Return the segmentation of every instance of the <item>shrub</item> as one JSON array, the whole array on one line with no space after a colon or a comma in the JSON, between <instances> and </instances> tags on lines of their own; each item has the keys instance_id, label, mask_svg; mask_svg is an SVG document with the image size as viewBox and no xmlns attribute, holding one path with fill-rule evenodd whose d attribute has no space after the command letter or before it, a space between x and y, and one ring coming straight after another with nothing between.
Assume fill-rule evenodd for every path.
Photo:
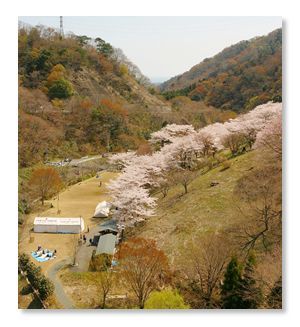
<instances>
[{"instance_id":1,"label":"shrub","mask_svg":"<svg viewBox=\"0 0 300 327\"><path fill-rule=\"evenodd\" d=\"M26 273L27 271L27 277L31 284L34 288L38 289L38 286L39 280L42 276L41 272L41 268L36 266L36 265L30 262L27 266Z\"/></svg>"},{"instance_id":2,"label":"shrub","mask_svg":"<svg viewBox=\"0 0 300 327\"><path fill-rule=\"evenodd\" d=\"M180 294L176 291L170 289L166 289L168 290L159 291L155 291L150 294L149 298L145 303L145 309L187 309L190 307L184 303L184 300Z\"/></svg>"},{"instance_id":3,"label":"shrub","mask_svg":"<svg viewBox=\"0 0 300 327\"><path fill-rule=\"evenodd\" d=\"M121 76L129 74L128 73L128 67L124 64L120 64L119 69Z\"/></svg>"},{"instance_id":4,"label":"shrub","mask_svg":"<svg viewBox=\"0 0 300 327\"><path fill-rule=\"evenodd\" d=\"M50 87L49 86L48 95L50 99L52 99L56 98L61 99L69 98L73 93L73 89L71 83L65 79L64 78L60 78L60 79L54 81Z\"/></svg>"},{"instance_id":5,"label":"shrub","mask_svg":"<svg viewBox=\"0 0 300 327\"><path fill-rule=\"evenodd\" d=\"M27 271L28 266L30 263L30 261L29 256L24 253L22 254L20 254L18 259L18 263L19 269L24 270L22 271Z\"/></svg>"},{"instance_id":6,"label":"shrub","mask_svg":"<svg viewBox=\"0 0 300 327\"><path fill-rule=\"evenodd\" d=\"M41 273L41 268L36 266L34 263L30 262L29 256L28 255L23 253L23 254L19 255L18 264L19 262L19 269L22 269L26 274L28 279L33 287L38 291L41 298L43 300L47 299L49 296L53 294L54 290L54 286L52 282Z\"/></svg>"},{"instance_id":7,"label":"shrub","mask_svg":"<svg viewBox=\"0 0 300 327\"><path fill-rule=\"evenodd\" d=\"M36 287L42 300L46 300L47 298L53 294L54 290L54 286L52 282L44 276L41 276L37 281Z\"/></svg>"}]
</instances>

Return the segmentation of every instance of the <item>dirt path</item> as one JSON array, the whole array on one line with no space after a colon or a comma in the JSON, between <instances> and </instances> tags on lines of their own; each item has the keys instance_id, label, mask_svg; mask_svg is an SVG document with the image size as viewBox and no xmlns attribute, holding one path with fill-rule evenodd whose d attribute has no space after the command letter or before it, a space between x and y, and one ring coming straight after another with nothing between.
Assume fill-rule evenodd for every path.
<instances>
[{"instance_id":1,"label":"dirt path","mask_svg":"<svg viewBox=\"0 0 300 327\"><path fill-rule=\"evenodd\" d=\"M73 302L70 298L65 292L62 284L57 276L57 274L61 268L62 268L66 265L71 263L66 260L62 260L51 266L51 267L48 271L48 275L47 273L48 278L52 281L55 287L55 295L58 302L62 305L64 309L74 309L75 307L74 303Z\"/></svg>"}]
</instances>

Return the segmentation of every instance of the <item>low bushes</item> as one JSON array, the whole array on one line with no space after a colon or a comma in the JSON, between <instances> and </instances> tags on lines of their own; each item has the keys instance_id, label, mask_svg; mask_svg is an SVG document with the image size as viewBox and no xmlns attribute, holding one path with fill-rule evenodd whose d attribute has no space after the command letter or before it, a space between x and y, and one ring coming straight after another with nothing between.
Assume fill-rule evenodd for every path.
<instances>
[{"instance_id":1,"label":"low bushes","mask_svg":"<svg viewBox=\"0 0 300 327\"><path fill-rule=\"evenodd\" d=\"M54 286L52 282L41 273L41 268L36 266L34 263L32 263L27 255L23 253L23 254L19 255L19 269L26 273L26 275L32 286L32 287L38 291L39 295L42 300L45 300L54 293Z\"/></svg>"}]
</instances>

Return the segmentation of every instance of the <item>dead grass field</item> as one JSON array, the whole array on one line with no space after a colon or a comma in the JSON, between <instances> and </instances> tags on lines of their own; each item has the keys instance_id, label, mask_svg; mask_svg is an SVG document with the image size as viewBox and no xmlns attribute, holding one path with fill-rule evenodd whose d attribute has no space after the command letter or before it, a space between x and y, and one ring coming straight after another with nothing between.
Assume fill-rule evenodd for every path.
<instances>
[{"instance_id":1,"label":"dead grass field","mask_svg":"<svg viewBox=\"0 0 300 327\"><path fill-rule=\"evenodd\" d=\"M98 179L94 177L69 187L59 195L59 204L60 214L58 214L58 202L56 197L46 202L46 206L52 203L53 207L42 212L37 212L33 213L27 217L26 222L19 241L19 253L26 252L29 256L31 251L35 250L39 244L44 248L53 249L57 249L57 257L56 259L41 263L36 262L34 263L40 266L45 273L55 262L65 259L69 259L73 257L74 247L78 239L78 235L72 234L60 234L36 233L32 232L33 223L35 216L74 217L82 216L84 218L85 226L92 226L101 220L92 218L96 205L103 200L109 200L109 195L106 186L111 179L116 177L117 173L103 172ZM100 179L103 186L99 187Z\"/></svg>"}]
</instances>

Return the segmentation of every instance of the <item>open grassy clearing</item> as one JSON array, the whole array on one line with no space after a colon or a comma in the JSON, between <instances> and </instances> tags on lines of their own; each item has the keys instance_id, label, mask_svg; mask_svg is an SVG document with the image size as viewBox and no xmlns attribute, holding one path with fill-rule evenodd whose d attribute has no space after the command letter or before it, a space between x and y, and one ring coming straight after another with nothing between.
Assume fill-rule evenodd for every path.
<instances>
[{"instance_id":1,"label":"open grassy clearing","mask_svg":"<svg viewBox=\"0 0 300 327\"><path fill-rule=\"evenodd\" d=\"M176 266L176 260L182 252L188 241L197 236L203 236L209 232L215 232L227 230L238 223L243 225L244 216L238 211L236 199L233 198L233 191L238 179L254 167L258 167L258 162L256 158L256 152L252 151L230 160L231 166L227 169L222 171L222 167L217 167L213 169L205 174L198 177L189 185L189 190L188 194L183 195L183 189L180 185L170 188L168 195L164 198L159 194L157 215L147 220L144 224L133 231L134 236L138 236L142 237L155 239L159 247L165 251L169 258L171 263ZM220 183L213 187L209 186L212 181Z\"/></svg>"},{"instance_id":2,"label":"open grassy clearing","mask_svg":"<svg viewBox=\"0 0 300 327\"><path fill-rule=\"evenodd\" d=\"M50 202L54 207L41 212L36 212L28 215L22 234L19 241L19 253L25 252L30 255L31 251L36 250L37 246L40 245L44 248L53 249L57 249L57 257L56 259L41 263L35 262L36 264L41 266L44 272L48 270L50 266L59 260L68 259L72 258L74 253L74 247L78 239L78 235L70 234L59 234L37 233L32 232L33 223L35 216L74 217L82 216L84 218L85 226L92 226L100 221L99 218L92 218L96 205L103 200L109 200L109 197L106 186L111 179L116 177L117 173L103 172L98 179L94 177L69 187L59 195L59 206L60 212L58 215L58 201L56 197L46 202L45 207L49 207ZM99 181L102 180L102 186L99 188Z\"/></svg>"}]
</instances>

